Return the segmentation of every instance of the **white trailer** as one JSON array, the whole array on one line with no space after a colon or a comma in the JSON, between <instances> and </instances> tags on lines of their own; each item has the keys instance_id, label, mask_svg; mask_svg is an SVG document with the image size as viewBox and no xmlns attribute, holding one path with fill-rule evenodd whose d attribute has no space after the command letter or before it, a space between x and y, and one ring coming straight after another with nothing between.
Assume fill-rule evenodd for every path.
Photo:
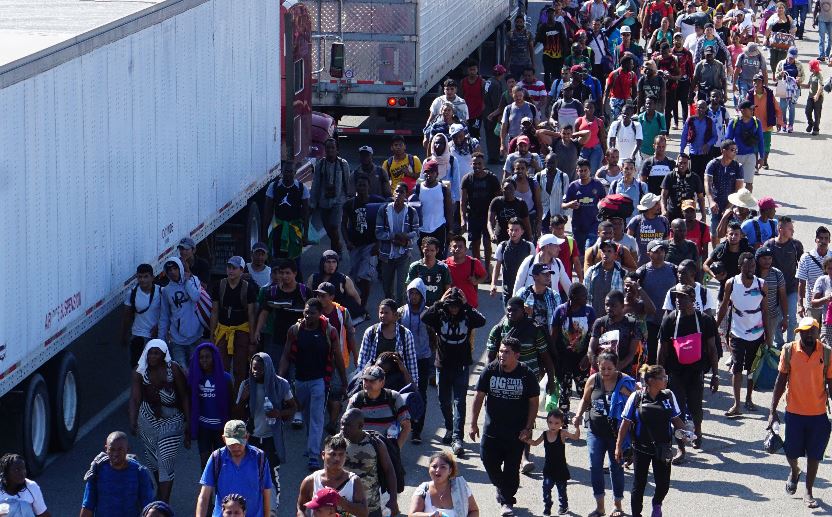
<instances>
[{"instance_id":1,"label":"white trailer","mask_svg":"<svg viewBox=\"0 0 832 517\"><path fill-rule=\"evenodd\" d=\"M0 177L0 266L7 273L0 294L0 407L16 426L20 443L1 447L24 452L31 472L42 469L51 442L66 450L73 444L78 428L79 382L75 357L65 349L70 343L124 301L138 263L151 263L157 272L182 236L192 236L198 243L241 209L252 209L251 200L278 172L281 161L281 111L282 7L278 1L246 0L170 0L155 2L83 2L56 0L29 4L0 0L0 47L6 49L0 62Z\"/></svg>"},{"instance_id":2,"label":"white trailer","mask_svg":"<svg viewBox=\"0 0 832 517\"><path fill-rule=\"evenodd\" d=\"M338 113L367 113L367 109L398 109L419 106L419 100L495 33L498 49L502 48L502 23L508 19L511 0L309 0L307 4L312 20L313 43L312 56L314 82L313 99L316 105ZM345 52L343 77L331 77L330 72L330 45L334 42L343 42Z\"/></svg>"}]
</instances>

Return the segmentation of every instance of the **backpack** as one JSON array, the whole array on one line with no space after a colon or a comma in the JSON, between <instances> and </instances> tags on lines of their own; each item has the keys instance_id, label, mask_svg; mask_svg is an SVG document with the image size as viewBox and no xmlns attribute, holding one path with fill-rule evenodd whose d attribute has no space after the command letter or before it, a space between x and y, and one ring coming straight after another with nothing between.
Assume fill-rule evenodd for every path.
<instances>
[{"instance_id":1,"label":"backpack","mask_svg":"<svg viewBox=\"0 0 832 517\"><path fill-rule=\"evenodd\" d=\"M752 219L752 223L754 227L755 237L757 243L762 244L761 233L761 227L759 222L757 218ZM773 220L768 221L771 231L771 237L776 237L777 232L776 231L776 226Z\"/></svg>"},{"instance_id":2,"label":"backpack","mask_svg":"<svg viewBox=\"0 0 832 517\"><path fill-rule=\"evenodd\" d=\"M560 176L561 190L562 194L565 194L566 190L566 183L565 174L557 168L555 174ZM547 190L544 188L547 182L541 181L541 176L544 171L540 171L536 175L535 181L545 190L547 194L551 195L551 189ZM552 188L554 185L554 180L552 183Z\"/></svg>"},{"instance_id":3,"label":"backpack","mask_svg":"<svg viewBox=\"0 0 832 517\"><path fill-rule=\"evenodd\" d=\"M248 305L247 301L248 285L248 281L241 279L239 286L241 287L240 292L241 305L244 309ZM227 278L220 279L219 290L219 306L223 308L224 298L225 294L228 283Z\"/></svg>"},{"instance_id":4,"label":"backpack","mask_svg":"<svg viewBox=\"0 0 832 517\"><path fill-rule=\"evenodd\" d=\"M823 388L825 393L827 393L826 400L827 398L827 410L829 407L828 396L826 384L826 379L828 376L830 364L830 360L832 360L832 348L821 343L822 355L822 365L824 370L823 381ZM783 346L782 353L785 354L784 363L790 367L790 364L792 352L792 347L793 343L787 343Z\"/></svg>"},{"instance_id":5,"label":"backpack","mask_svg":"<svg viewBox=\"0 0 832 517\"><path fill-rule=\"evenodd\" d=\"M378 455L379 447L385 447L392 464L396 478L396 485L395 489L397 494L402 493L405 487L405 481L406 472L403 466L400 449L397 442L374 431L364 431L370 438ZM391 488L387 486L387 481L381 466L381 462L377 461L377 477L379 484L382 493L387 493L393 495Z\"/></svg>"},{"instance_id":6,"label":"backpack","mask_svg":"<svg viewBox=\"0 0 832 517\"><path fill-rule=\"evenodd\" d=\"M752 120L754 121L754 129L752 130L745 127L742 128L742 133L738 136L746 146L752 147L756 147L756 132L759 127L760 122L757 118L752 116ZM737 123L741 120L741 117L737 116L728 124L732 131L736 132Z\"/></svg>"},{"instance_id":7,"label":"backpack","mask_svg":"<svg viewBox=\"0 0 832 517\"><path fill-rule=\"evenodd\" d=\"M144 309L140 311L136 309L136 299L139 287L138 285L134 286L132 290L129 298L132 311L133 311L134 315L139 315L144 313L148 311L152 305L153 300L157 290L159 287L154 283L152 286L152 290L149 297L148 306Z\"/></svg>"},{"instance_id":8,"label":"backpack","mask_svg":"<svg viewBox=\"0 0 832 517\"><path fill-rule=\"evenodd\" d=\"M647 354L645 349L643 340L639 340L636 344L633 359L633 364L631 369L622 370L621 372L636 377L642 365L646 363L647 359ZM629 328L631 335L635 335L638 326L638 322L628 314L625 314L625 319L629 324ZM606 332L606 328L601 324L601 336Z\"/></svg>"},{"instance_id":9,"label":"backpack","mask_svg":"<svg viewBox=\"0 0 832 517\"><path fill-rule=\"evenodd\" d=\"M265 452L253 446L246 449L247 453L254 453L257 458L258 464L258 470L259 482L258 486L262 486L264 478L266 474L265 465L266 457ZM217 449L211 453L211 459L213 470L214 482L218 484L219 476L223 465L219 456L222 449Z\"/></svg>"},{"instance_id":10,"label":"backpack","mask_svg":"<svg viewBox=\"0 0 832 517\"><path fill-rule=\"evenodd\" d=\"M629 197L623 194L609 194L598 202L598 220L605 220L610 218L619 217L626 220L634 211L634 207L633 200Z\"/></svg>"}]
</instances>

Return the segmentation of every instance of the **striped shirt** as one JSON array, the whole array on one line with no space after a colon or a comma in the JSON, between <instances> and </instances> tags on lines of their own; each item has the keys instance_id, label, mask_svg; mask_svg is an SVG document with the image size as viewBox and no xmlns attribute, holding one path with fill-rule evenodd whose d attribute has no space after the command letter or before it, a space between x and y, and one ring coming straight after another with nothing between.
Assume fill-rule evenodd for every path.
<instances>
[{"instance_id":1,"label":"striped shirt","mask_svg":"<svg viewBox=\"0 0 832 517\"><path fill-rule=\"evenodd\" d=\"M810 302L813 297L814 288L817 278L823 275L822 265L825 258L832 256L832 250L828 251L822 258L816 250L811 250L804 253L798 261L796 279L805 281L806 285L804 302L806 306L810 306Z\"/></svg>"},{"instance_id":2,"label":"striped shirt","mask_svg":"<svg viewBox=\"0 0 832 517\"><path fill-rule=\"evenodd\" d=\"M487 350L491 353L496 353L503 339L507 337L517 338L521 342L520 362L524 363L532 372L535 376L539 376L538 355L547 351L547 343L543 330L530 319L525 316L518 324L510 324L505 316L499 323L492 328L488 337Z\"/></svg>"},{"instance_id":3,"label":"striped shirt","mask_svg":"<svg viewBox=\"0 0 832 517\"><path fill-rule=\"evenodd\" d=\"M374 399L368 398L366 393L363 389L351 397L348 403L347 410L354 408L360 409L364 417L364 431L374 431L384 436L388 435L388 429L395 425L401 426L404 421L412 419L403 398L398 392L384 388L378 398Z\"/></svg>"},{"instance_id":4,"label":"striped shirt","mask_svg":"<svg viewBox=\"0 0 832 517\"><path fill-rule=\"evenodd\" d=\"M520 81L520 85L528 92L530 100L536 104L539 108L542 100L546 99L548 93L545 85L541 80L537 80L530 84L529 84L524 81Z\"/></svg>"}]
</instances>

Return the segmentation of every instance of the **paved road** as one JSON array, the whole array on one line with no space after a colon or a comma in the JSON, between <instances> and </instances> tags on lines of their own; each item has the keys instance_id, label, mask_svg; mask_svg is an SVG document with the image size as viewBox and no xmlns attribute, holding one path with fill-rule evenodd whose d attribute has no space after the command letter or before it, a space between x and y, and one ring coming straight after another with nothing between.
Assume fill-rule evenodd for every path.
<instances>
[{"instance_id":1,"label":"paved road","mask_svg":"<svg viewBox=\"0 0 832 517\"><path fill-rule=\"evenodd\" d=\"M787 474L785 459L781 455L769 456L761 450L765 418L763 411L730 421L721 416L730 404L727 375L723 368L720 391L714 395L707 394L703 449L692 454L687 465L673 469L671 490L665 505L665 515L686 516L706 512L713 516L747 515L753 512L784 515L832 515L832 474L828 463L822 464L815 494L822 502L822 507L810 513L802 507L799 498L783 495L783 483ZM832 208L828 202L832 188L827 160L832 154L830 113L826 113L820 137L810 137L800 131L790 135L775 135L770 170L762 172L755 183L755 195L772 195L783 206L778 213L791 215L797 222L797 237L810 247L817 224L830 224ZM122 405L92 428L69 453L58 456L38 479L53 515L59 517L77 515L82 492L82 476L91 458L98 452L108 431L127 428L126 407ZM127 384L127 372L107 365L122 361L124 353L112 344L117 318L110 317L83 338L86 347L97 347L99 360L84 375L97 375L99 381L95 387L84 392L89 407L100 408L123 392ZM401 508L406 510L414 486L427 479L427 457L440 448L440 420L435 390L430 390L428 404L428 418L422 446L407 445L403 453L408 469L408 487L399 500ZM570 505L575 515L587 515L594 507L589 478L586 444L580 441L566 448L573 479L569 484ZM177 478L173 492L176 515L192 515L200 474L196 450L182 452L177 464ZM462 474L472 486L483 516L498 515L493 490L481 465L476 444L467 444L468 458L462 461ZM297 452L282 469L282 515L292 515L299 482L305 474L305 459ZM522 476L517 515L541 515L540 473ZM491 326L501 317L501 304L481 290L481 308ZM373 138L366 140L348 139L342 144L347 157L354 160L359 144L368 143L377 149L387 149L386 141ZM303 431L288 431L287 451L304 450ZM806 40L800 43L801 54L808 56L817 48L817 33L808 31ZM474 355L480 359L474 369L477 373L484 364L484 343L486 332L479 332ZM304 258L305 272L316 266L322 247L309 249ZM796 128L806 127L802 101L797 112ZM770 400L770 393L758 393L755 400L765 408ZM140 444L134 439L130 443L135 452L140 452ZM543 4L532 3L533 17ZM372 303L381 297L377 288ZM627 473L627 488L631 486L631 475ZM410 146L413 151L419 146L415 141ZM625 509L630 507L627 495Z\"/></svg>"}]
</instances>

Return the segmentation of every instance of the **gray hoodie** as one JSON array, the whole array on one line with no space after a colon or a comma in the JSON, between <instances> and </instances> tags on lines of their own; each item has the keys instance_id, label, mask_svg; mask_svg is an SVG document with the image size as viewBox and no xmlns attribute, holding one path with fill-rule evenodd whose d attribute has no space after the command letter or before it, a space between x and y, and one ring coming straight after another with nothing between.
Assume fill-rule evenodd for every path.
<instances>
[{"instance_id":1,"label":"gray hoodie","mask_svg":"<svg viewBox=\"0 0 832 517\"><path fill-rule=\"evenodd\" d=\"M169 343L184 345L190 345L201 339L203 328L196 314L196 304L200 296L200 286L199 279L193 275L185 281L184 274L184 269L179 257L172 257L166 262L173 262L178 266L180 273L180 279L177 283L172 281L162 289L161 308L161 315L159 325L159 335L163 338L169 334Z\"/></svg>"},{"instance_id":2,"label":"gray hoodie","mask_svg":"<svg viewBox=\"0 0 832 517\"><path fill-rule=\"evenodd\" d=\"M411 290L417 290L421 295L421 301L418 311L414 312L411 308L409 302L399 308L400 323L410 330L413 336L417 359L429 358L432 355L430 345L430 341L427 326L421 321L421 315L425 309L425 304L427 288L422 278L415 278L408 284L407 289L408 295Z\"/></svg>"}]
</instances>

